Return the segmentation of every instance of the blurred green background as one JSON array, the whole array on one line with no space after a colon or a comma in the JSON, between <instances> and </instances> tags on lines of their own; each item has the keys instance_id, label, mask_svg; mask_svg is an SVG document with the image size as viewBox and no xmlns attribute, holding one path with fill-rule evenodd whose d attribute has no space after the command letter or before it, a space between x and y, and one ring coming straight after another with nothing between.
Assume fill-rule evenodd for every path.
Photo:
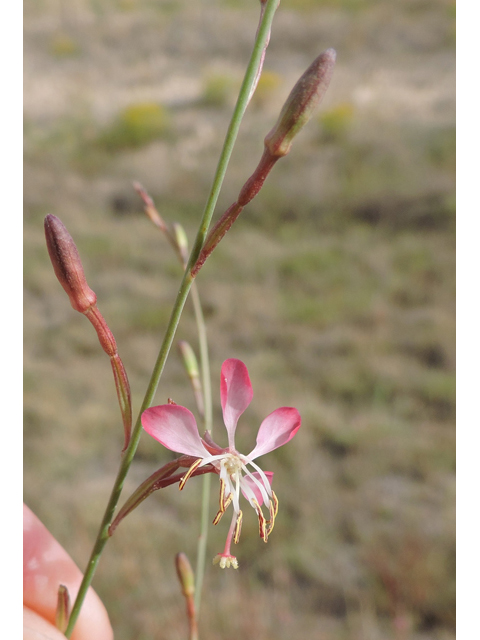
<instances>
[{"instance_id":1,"label":"blurred green background","mask_svg":"<svg viewBox=\"0 0 480 640\"><path fill-rule=\"evenodd\" d=\"M449 640L454 637L454 277L454 195L455 145L454 78L455 2L440 0L283 0L277 13L262 80L244 121L216 215L230 205L260 157L263 141L294 82L318 53L331 46L337 50L337 66L330 89L318 112L203 269L198 279L210 335L216 435L224 443L218 388L220 365L227 357L239 357L248 365L255 396L238 429L238 449L250 451L260 421L279 405L297 406L304 423L293 442L259 462L272 472L281 510L268 545L259 540L255 515L246 508L237 573L207 566L201 625L202 638L361 640ZM138 179L150 192L165 220L181 222L192 240L206 197L257 25L259 3L253 0L25 0L25 500L84 568L118 465L123 433L109 363L86 319L74 312L53 273L44 244L43 217L50 212L60 217L76 240L100 308L114 332L130 378L135 410L139 407L163 334L181 275L170 247L144 216L131 182ZM201 482L192 480L181 495L174 486L151 497L121 525L104 553L94 584L109 611L117 640L185 639L184 605L174 571L174 554L181 550L195 560ZM124 496L173 455L145 435L126 484ZM193 400L176 352L172 352L156 398L160 405L168 397L193 409ZM208 559L223 548L228 522L210 528ZM196 344L191 309L188 305L177 336ZM216 513L216 486L210 514Z\"/></svg>"}]
</instances>

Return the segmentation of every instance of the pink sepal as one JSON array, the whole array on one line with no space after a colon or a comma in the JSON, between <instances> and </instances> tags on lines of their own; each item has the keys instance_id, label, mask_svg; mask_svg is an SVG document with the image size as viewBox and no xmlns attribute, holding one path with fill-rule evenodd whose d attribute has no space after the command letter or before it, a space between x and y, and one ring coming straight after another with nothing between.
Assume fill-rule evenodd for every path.
<instances>
[{"instance_id":1,"label":"pink sepal","mask_svg":"<svg viewBox=\"0 0 480 640\"><path fill-rule=\"evenodd\" d=\"M176 452L192 456L204 458L210 455L204 446L200 437L195 419L192 413L187 409L178 405L159 405L161 406L152 407L143 412L141 420L143 428L154 438L167 448Z\"/></svg>"},{"instance_id":2,"label":"pink sepal","mask_svg":"<svg viewBox=\"0 0 480 640\"><path fill-rule=\"evenodd\" d=\"M244 363L237 359L228 359L222 364L220 386L221 400L224 422L227 430L229 447L234 449L234 437L237 424L239 418L251 402L253 396L253 392L247 368Z\"/></svg>"},{"instance_id":3,"label":"pink sepal","mask_svg":"<svg viewBox=\"0 0 480 640\"><path fill-rule=\"evenodd\" d=\"M301 426L301 418L299 413L294 407L283 407L274 411L265 418L260 426L257 436L256 445L254 449L247 457L252 460L273 450L285 444L291 440Z\"/></svg>"}]
</instances>

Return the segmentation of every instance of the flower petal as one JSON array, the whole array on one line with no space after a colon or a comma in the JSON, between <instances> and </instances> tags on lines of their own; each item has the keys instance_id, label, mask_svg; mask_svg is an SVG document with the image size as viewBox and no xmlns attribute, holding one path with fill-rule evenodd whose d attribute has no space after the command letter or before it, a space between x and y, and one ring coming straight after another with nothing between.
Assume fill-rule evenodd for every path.
<instances>
[{"instance_id":1,"label":"flower petal","mask_svg":"<svg viewBox=\"0 0 480 640\"><path fill-rule=\"evenodd\" d=\"M224 421L228 435L229 448L234 448L234 436L237 423L240 416L245 410L251 402L253 396L253 392L247 368L245 364L241 361L236 359L228 359L222 364L220 385L221 401Z\"/></svg>"},{"instance_id":2,"label":"flower petal","mask_svg":"<svg viewBox=\"0 0 480 640\"><path fill-rule=\"evenodd\" d=\"M274 411L264 419L259 429L257 436L257 444L253 451L248 455L248 459L252 460L273 450L289 442L294 436L300 427L301 423L301 418L299 413L295 408L289 407L283 407Z\"/></svg>"},{"instance_id":3,"label":"flower petal","mask_svg":"<svg viewBox=\"0 0 480 640\"><path fill-rule=\"evenodd\" d=\"M141 419L143 428L154 438L167 448L173 451L193 456L197 456L203 458L210 455L203 445L198 430L195 418L189 410L179 405L159 405L161 406L152 407L144 411Z\"/></svg>"},{"instance_id":4,"label":"flower petal","mask_svg":"<svg viewBox=\"0 0 480 640\"><path fill-rule=\"evenodd\" d=\"M241 487L242 493L247 500L250 501L250 496L244 490L245 484L249 490L252 491L260 507L263 503L263 498L262 494L260 490L254 481L248 476L243 476L241 482ZM271 486L274 473L269 471L264 472ZM261 476L257 471L251 474L256 477L262 484L263 482Z\"/></svg>"}]
</instances>

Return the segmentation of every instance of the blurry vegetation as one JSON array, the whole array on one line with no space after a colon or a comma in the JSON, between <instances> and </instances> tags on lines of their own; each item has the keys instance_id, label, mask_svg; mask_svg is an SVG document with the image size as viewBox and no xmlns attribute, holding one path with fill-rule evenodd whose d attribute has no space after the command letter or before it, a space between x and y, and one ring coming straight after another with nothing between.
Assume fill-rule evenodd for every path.
<instances>
[{"instance_id":1,"label":"blurry vegetation","mask_svg":"<svg viewBox=\"0 0 480 640\"><path fill-rule=\"evenodd\" d=\"M110 152L143 146L159 138L165 137L170 132L170 117L166 108L159 104L147 102L129 105L120 112L112 124L106 127L97 137L97 144Z\"/></svg>"},{"instance_id":2,"label":"blurry vegetation","mask_svg":"<svg viewBox=\"0 0 480 640\"><path fill-rule=\"evenodd\" d=\"M282 84L282 77L277 73L264 69L260 78L254 94L252 98L252 105L262 106L267 102L272 99L276 89Z\"/></svg>"},{"instance_id":3,"label":"blurry vegetation","mask_svg":"<svg viewBox=\"0 0 480 640\"><path fill-rule=\"evenodd\" d=\"M211 72L205 77L201 100L202 103L207 106L222 107L233 101L234 103L236 96L236 90L238 87L238 83L234 80L230 74L222 73L215 73Z\"/></svg>"},{"instance_id":4,"label":"blurry vegetation","mask_svg":"<svg viewBox=\"0 0 480 640\"><path fill-rule=\"evenodd\" d=\"M255 395L237 430L239 450L251 450L258 425L269 412L282 405L298 406L304 423L296 439L260 462L273 472L281 511L268 545L259 540L256 517L245 509L238 572L207 571L200 636L288 640L303 637L326 640L450 640L454 639L455 293L455 135L451 88L442 83L453 51L448 34L454 3L425 0L392 3L387 0L282 0L280 7L296 14L289 37L271 46L271 62L280 50L285 68L265 72L244 123L216 215L234 199L261 151L263 138L275 119L275 102L295 64L346 32L332 92L287 159L277 165L259 197L250 204L198 277L211 345L215 437L226 444L218 394L218 372L225 357L241 357L249 368ZM41 5L50 22L30 0L26 4L26 86L40 82L54 102L27 101L25 129L25 499L83 567L85 563L118 465L122 434L109 365L85 319L74 314L50 268L41 225L46 212L60 216L77 241L90 285L96 291L100 308L114 332L130 378L135 409L140 405L179 283L181 269L161 234L143 217L141 203L130 185L135 178L145 183L166 221L179 221L192 239L208 190L229 114L224 107L234 100L239 58L248 54L249 39L228 58L223 16L249 33L259 8L244 0L220 9L218 2L206 2L192 19L192 3L144 0L79 1L71 11L76 57L66 41L54 52L59 20L55 3ZM109 610L118 640L156 638L163 628L170 639L184 637L185 621L172 558L180 550L195 555L200 484L192 480L180 496L175 487L153 496L123 523L108 546L94 584ZM376 88L369 47L382 45L386 53L374 62L388 72L401 62L407 90L399 92L401 108L386 93L366 107L355 98L358 85ZM173 454L143 437L125 491L125 496ZM155 401L194 405L180 363L172 352ZM138 85L135 101L105 126L106 114L118 113L116 97ZM209 551L212 557L225 541L226 523L210 528ZM188 302L177 337L197 343ZM419 59L405 58L411 41L427 43ZM425 85L438 102L428 107L417 97ZM84 80L79 89L58 90L74 76ZM426 69L417 84L410 84L409 68ZM389 52L390 35L406 46ZM202 75L220 61L226 71ZM251 7L252 24L239 12ZM94 69L99 71L100 83L91 85ZM181 81L189 91L175 94Z\"/></svg>"},{"instance_id":5,"label":"blurry vegetation","mask_svg":"<svg viewBox=\"0 0 480 640\"><path fill-rule=\"evenodd\" d=\"M347 132L351 124L354 113L354 108L352 104L348 103L342 103L329 110L322 111L317 118L319 125L320 123L322 139L327 142L340 142Z\"/></svg>"},{"instance_id":6,"label":"blurry vegetation","mask_svg":"<svg viewBox=\"0 0 480 640\"><path fill-rule=\"evenodd\" d=\"M53 55L59 58L70 57L79 54L80 50L78 43L74 39L68 35L64 33L57 33L52 39L50 45L50 50Z\"/></svg>"}]
</instances>

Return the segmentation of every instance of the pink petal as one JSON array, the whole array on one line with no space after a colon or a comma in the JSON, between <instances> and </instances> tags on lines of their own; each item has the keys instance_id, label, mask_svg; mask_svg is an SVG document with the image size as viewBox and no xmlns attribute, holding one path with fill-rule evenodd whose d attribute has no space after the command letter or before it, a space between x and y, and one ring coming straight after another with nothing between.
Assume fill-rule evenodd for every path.
<instances>
[{"instance_id":1,"label":"pink petal","mask_svg":"<svg viewBox=\"0 0 480 640\"><path fill-rule=\"evenodd\" d=\"M173 451L193 456L207 457L209 454L203 445L200 437L194 416L188 409L178 405L163 405L152 407L143 412L141 420L143 428L154 438L167 448Z\"/></svg>"},{"instance_id":2,"label":"pink petal","mask_svg":"<svg viewBox=\"0 0 480 640\"><path fill-rule=\"evenodd\" d=\"M247 476L242 477L242 484L246 483L251 490L252 490L260 507L263 503L263 498L261 493L259 489L253 480ZM274 473L266 471L265 474L271 486ZM258 479L262 484L263 482L261 477L258 472L253 472L252 475ZM245 494L242 488L242 492L245 498L248 500L248 498Z\"/></svg>"},{"instance_id":3,"label":"pink petal","mask_svg":"<svg viewBox=\"0 0 480 640\"><path fill-rule=\"evenodd\" d=\"M247 457L252 460L273 450L289 442L294 436L300 427L301 423L301 418L299 413L295 408L289 407L283 407L274 411L265 418L260 427L257 436L257 445Z\"/></svg>"},{"instance_id":4,"label":"pink petal","mask_svg":"<svg viewBox=\"0 0 480 640\"><path fill-rule=\"evenodd\" d=\"M251 402L253 396L253 392L247 368L242 361L235 359L228 359L222 364L220 386L221 400L224 422L227 430L228 436L229 447L234 448L234 436L238 420L240 416L245 410Z\"/></svg>"}]
</instances>

